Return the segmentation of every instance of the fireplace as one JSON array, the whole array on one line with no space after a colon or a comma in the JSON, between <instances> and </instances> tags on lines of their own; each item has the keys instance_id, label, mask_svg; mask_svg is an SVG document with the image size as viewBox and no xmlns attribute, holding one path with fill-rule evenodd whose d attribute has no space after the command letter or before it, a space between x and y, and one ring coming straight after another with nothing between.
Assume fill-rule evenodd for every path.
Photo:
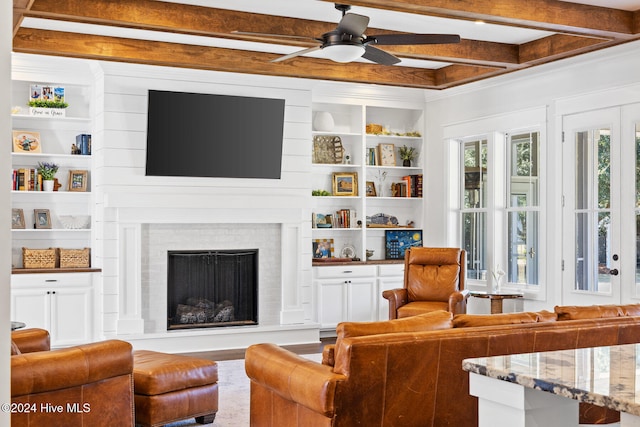
<instances>
[{"instance_id":1,"label":"fireplace","mask_svg":"<svg viewBox=\"0 0 640 427\"><path fill-rule=\"evenodd\" d=\"M167 278L167 329L214 328L212 327L254 325L258 323L257 311L258 303L258 249L246 250L208 250L168 251Z\"/></svg>"}]
</instances>

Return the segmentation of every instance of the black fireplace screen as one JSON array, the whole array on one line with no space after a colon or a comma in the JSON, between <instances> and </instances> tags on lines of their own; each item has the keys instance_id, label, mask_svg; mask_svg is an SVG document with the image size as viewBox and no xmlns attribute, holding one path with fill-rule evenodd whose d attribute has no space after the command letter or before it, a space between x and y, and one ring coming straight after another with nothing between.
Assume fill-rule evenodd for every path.
<instances>
[{"instance_id":1,"label":"black fireplace screen","mask_svg":"<svg viewBox=\"0 0 640 427\"><path fill-rule=\"evenodd\" d=\"M167 289L168 329L200 328L226 326L257 325L258 249L246 250L173 251L168 251L168 278Z\"/></svg>"}]
</instances>

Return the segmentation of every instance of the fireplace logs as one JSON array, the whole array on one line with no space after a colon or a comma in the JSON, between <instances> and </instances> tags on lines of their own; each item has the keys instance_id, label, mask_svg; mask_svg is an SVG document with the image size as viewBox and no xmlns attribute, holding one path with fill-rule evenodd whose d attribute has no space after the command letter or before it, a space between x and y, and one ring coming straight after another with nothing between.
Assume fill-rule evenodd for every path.
<instances>
[{"instance_id":1,"label":"fireplace logs","mask_svg":"<svg viewBox=\"0 0 640 427\"><path fill-rule=\"evenodd\" d=\"M223 301L217 304L208 300L200 298L189 298L185 304L178 304L176 311L175 323L180 324L210 323L221 322L230 322L234 321L234 308L232 302L228 300Z\"/></svg>"}]
</instances>

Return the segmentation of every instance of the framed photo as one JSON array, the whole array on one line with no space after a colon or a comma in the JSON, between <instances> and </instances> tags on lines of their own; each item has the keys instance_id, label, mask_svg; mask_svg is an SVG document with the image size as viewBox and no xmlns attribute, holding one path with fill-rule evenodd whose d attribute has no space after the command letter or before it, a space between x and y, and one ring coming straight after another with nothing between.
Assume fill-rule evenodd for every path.
<instances>
[{"instance_id":1,"label":"framed photo","mask_svg":"<svg viewBox=\"0 0 640 427\"><path fill-rule=\"evenodd\" d=\"M334 255L334 239L313 239L312 241L313 259L321 259L332 258Z\"/></svg>"},{"instance_id":2,"label":"framed photo","mask_svg":"<svg viewBox=\"0 0 640 427\"><path fill-rule=\"evenodd\" d=\"M357 172L337 172L333 174L333 196L358 196L358 191Z\"/></svg>"},{"instance_id":3,"label":"framed photo","mask_svg":"<svg viewBox=\"0 0 640 427\"><path fill-rule=\"evenodd\" d=\"M13 152L18 153L42 153L41 141L39 132L28 131L14 130L12 136L13 134Z\"/></svg>"},{"instance_id":4,"label":"framed photo","mask_svg":"<svg viewBox=\"0 0 640 427\"><path fill-rule=\"evenodd\" d=\"M375 185L376 184L372 181L366 181L366 196L369 197L376 197L377 195Z\"/></svg>"},{"instance_id":5,"label":"framed photo","mask_svg":"<svg viewBox=\"0 0 640 427\"><path fill-rule=\"evenodd\" d=\"M11 219L12 229L25 229L25 222L23 209L13 208L12 210L12 214Z\"/></svg>"},{"instance_id":6,"label":"framed photo","mask_svg":"<svg viewBox=\"0 0 640 427\"><path fill-rule=\"evenodd\" d=\"M69 184L68 191L84 192L87 191L88 172L85 170L71 170L69 173Z\"/></svg>"},{"instance_id":7,"label":"framed photo","mask_svg":"<svg viewBox=\"0 0 640 427\"><path fill-rule=\"evenodd\" d=\"M394 144L384 144L382 143L378 145L380 162L380 166L396 166L395 152L395 148Z\"/></svg>"},{"instance_id":8,"label":"framed photo","mask_svg":"<svg viewBox=\"0 0 640 427\"><path fill-rule=\"evenodd\" d=\"M416 229L405 229L403 230L385 230L385 259L404 259L406 250L412 247L416 247L423 246L422 235L422 230Z\"/></svg>"},{"instance_id":9,"label":"framed photo","mask_svg":"<svg viewBox=\"0 0 640 427\"><path fill-rule=\"evenodd\" d=\"M41 99L42 95L42 87L36 84L32 84L31 86L30 84L30 97L29 101L36 101Z\"/></svg>"},{"instance_id":10,"label":"framed photo","mask_svg":"<svg viewBox=\"0 0 640 427\"><path fill-rule=\"evenodd\" d=\"M34 209L34 223L36 229L50 229L52 228L51 224L51 220L50 211L47 209Z\"/></svg>"}]
</instances>

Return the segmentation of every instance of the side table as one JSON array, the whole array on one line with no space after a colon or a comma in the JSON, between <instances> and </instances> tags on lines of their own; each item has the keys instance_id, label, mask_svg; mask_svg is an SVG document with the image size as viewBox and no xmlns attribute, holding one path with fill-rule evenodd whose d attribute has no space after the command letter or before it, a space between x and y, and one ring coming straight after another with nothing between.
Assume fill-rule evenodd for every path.
<instances>
[{"instance_id":1,"label":"side table","mask_svg":"<svg viewBox=\"0 0 640 427\"><path fill-rule=\"evenodd\" d=\"M503 301L506 299L512 299L523 298L523 294L515 293L491 292L470 292L469 295L474 297L481 298L486 298L490 299L491 310L491 314L498 314L503 312Z\"/></svg>"},{"instance_id":2,"label":"side table","mask_svg":"<svg viewBox=\"0 0 640 427\"><path fill-rule=\"evenodd\" d=\"M23 322L11 321L11 328L12 332L14 330L21 329L26 327L26 324Z\"/></svg>"}]
</instances>

